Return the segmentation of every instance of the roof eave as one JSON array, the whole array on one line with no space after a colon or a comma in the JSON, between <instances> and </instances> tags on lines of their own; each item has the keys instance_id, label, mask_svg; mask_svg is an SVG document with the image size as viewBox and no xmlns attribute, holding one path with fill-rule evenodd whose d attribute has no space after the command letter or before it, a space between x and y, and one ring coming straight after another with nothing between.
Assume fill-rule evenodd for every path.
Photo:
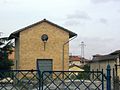
<instances>
[{"instance_id":1,"label":"roof eave","mask_svg":"<svg viewBox=\"0 0 120 90\"><path fill-rule=\"evenodd\" d=\"M24 30L32 27L43 22L46 22L52 25L62 29L67 32L69 33L69 38L71 38L75 36L77 36L77 34L71 31L60 26L49 21L45 19L43 19L43 20L28 26L18 30L10 34L9 39L13 39L14 38L19 37L19 33Z\"/></svg>"}]
</instances>

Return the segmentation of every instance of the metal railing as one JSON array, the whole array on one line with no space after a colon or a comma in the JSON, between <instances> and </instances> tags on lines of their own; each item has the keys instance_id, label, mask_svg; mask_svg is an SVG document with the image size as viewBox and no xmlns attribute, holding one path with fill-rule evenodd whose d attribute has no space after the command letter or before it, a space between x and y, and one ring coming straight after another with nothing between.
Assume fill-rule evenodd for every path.
<instances>
[{"instance_id":1,"label":"metal railing","mask_svg":"<svg viewBox=\"0 0 120 90\"><path fill-rule=\"evenodd\" d=\"M44 71L42 74L42 90L104 90L104 81L103 72L101 71ZM94 79L93 77L94 75Z\"/></svg>"},{"instance_id":2,"label":"metal railing","mask_svg":"<svg viewBox=\"0 0 120 90\"><path fill-rule=\"evenodd\" d=\"M113 86L114 90L119 90L120 88L120 65L115 64L115 69L113 69Z\"/></svg>"},{"instance_id":3,"label":"metal railing","mask_svg":"<svg viewBox=\"0 0 120 90\"><path fill-rule=\"evenodd\" d=\"M39 90L40 84L40 79L38 73L38 71L36 70L0 70L0 90L31 90L36 89L34 90Z\"/></svg>"},{"instance_id":4,"label":"metal railing","mask_svg":"<svg viewBox=\"0 0 120 90\"><path fill-rule=\"evenodd\" d=\"M105 74L103 74L103 70L101 71L68 71L45 71L41 72L38 70L0 70L0 90L105 90L112 90L110 89L111 87L110 68L111 67L107 68L107 75L105 79ZM105 85L106 83L106 87Z\"/></svg>"}]
</instances>

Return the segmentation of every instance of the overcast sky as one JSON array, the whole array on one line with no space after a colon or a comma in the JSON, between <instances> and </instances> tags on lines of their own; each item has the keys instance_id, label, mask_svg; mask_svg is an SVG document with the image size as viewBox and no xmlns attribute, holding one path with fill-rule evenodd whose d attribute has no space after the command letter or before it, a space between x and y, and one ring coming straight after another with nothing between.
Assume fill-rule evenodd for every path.
<instances>
[{"instance_id":1,"label":"overcast sky","mask_svg":"<svg viewBox=\"0 0 120 90\"><path fill-rule=\"evenodd\" d=\"M78 34L78 37L70 43L70 53L72 53L76 55L81 55L81 51L80 44L83 40L85 44L85 57L88 58L92 57L92 55L99 54L107 54L113 51L120 49L120 4L120 0L0 0L0 32L3 32L4 37L5 36L9 36L11 32L12 32L24 27L41 20L45 18L53 22Z\"/></svg>"}]
</instances>

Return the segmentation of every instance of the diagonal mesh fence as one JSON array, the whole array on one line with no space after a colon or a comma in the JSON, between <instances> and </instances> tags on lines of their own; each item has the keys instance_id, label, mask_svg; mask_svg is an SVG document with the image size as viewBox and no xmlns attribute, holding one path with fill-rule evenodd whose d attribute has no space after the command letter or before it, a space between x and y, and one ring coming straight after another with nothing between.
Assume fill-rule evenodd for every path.
<instances>
[{"instance_id":1,"label":"diagonal mesh fence","mask_svg":"<svg viewBox=\"0 0 120 90\"><path fill-rule=\"evenodd\" d=\"M103 76L103 72L101 71L44 71L42 74L42 90L103 90L104 84L104 80L103 82L104 77Z\"/></svg>"},{"instance_id":2,"label":"diagonal mesh fence","mask_svg":"<svg viewBox=\"0 0 120 90\"><path fill-rule=\"evenodd\" d=\"M38 73L38 71L36 70L1 70L0 73L0 90L39 90L40 86L40 79Z\"/></svg>"},{"instance_id":3,"label":"diagonal mesh fence","mask_svg":"<svg viewBox=\"0 0 120 90\"><path fill-rule=\"evenodd\" d=\"M7 70L4 70L0 71L0 90L104 90L104 82L103 71L45 71L41 72L37 70Z\"/></svg>"}]
</instances>

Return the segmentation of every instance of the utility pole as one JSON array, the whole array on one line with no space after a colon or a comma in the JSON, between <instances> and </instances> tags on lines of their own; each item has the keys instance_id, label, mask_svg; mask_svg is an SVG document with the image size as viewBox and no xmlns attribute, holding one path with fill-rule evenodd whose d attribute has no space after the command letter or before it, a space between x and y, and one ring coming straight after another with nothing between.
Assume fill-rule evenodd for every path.
<instances>
[{"instance_id":1,"label":"utility pole","mask_svg":"<svg viewBox=\"0 0 120 90\"><path fill-rule=\"evenodd\" d=\"M83 41L82 41L80 45L81 47L81 58L84 63L85 66L84 54L84 47L86 46Z\"/></svg>"}]
</instances>

